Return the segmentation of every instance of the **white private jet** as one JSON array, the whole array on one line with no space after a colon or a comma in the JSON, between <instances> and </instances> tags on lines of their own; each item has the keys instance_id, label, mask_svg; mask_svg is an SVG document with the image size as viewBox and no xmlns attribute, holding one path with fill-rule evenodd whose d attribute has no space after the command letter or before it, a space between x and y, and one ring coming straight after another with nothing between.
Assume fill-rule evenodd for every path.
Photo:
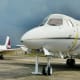
<instances>
[{"instance_id":1,"label":"white private jet","mask_svg":"<svg viewBox=\"0 0 80 80\"><path fill-rule=\"evenodd\" d=\"M72 66L75 64L75 59L72 57L73 53L80 53L80 21L74 19L68 16L61 14L52 14L50 15L46 18L44 20L41 25L37 27L32 29L24 34L21 39L21 40L25 46L29 47L27 48L36 49L40 49L42 48L44 52L45 56L46 54L48 58L48 61L47 67L43 68L43 72L41 73L45 74L50 75L52 74L52 68L50 64L50 58L49 58L52 54L52 52L55 54L57 52L61 53L60 52L67 54L69 54L69 57L66 62L67 65ZM38 59L36 62L35 70L35 74L38 74ZM63 58L62 54L61 55Z\"/></svg>"}]
</instances>

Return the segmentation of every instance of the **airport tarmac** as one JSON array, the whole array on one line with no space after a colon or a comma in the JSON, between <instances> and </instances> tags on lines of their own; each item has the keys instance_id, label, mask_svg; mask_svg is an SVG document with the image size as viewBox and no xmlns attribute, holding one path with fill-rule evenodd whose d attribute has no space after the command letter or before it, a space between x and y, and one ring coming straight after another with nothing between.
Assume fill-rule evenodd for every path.
<instances>
[{"instance_id":1,"label":"airport tarmac","mask_svg":"<svg viewBox=\"0 0 80 80\"><path fill-rule=\"evenodd\" d=\"M11 56L7 57L9 56L5 57L5 60L0 60L0 80L80 80L80 60L77 59L76 62L77 62L75 67L71 68L69 68L69 67L65 65L65 61L67 60L61 59L51 59L51 61L53 69L53 75L49 76L39 75L34 75L30 73L34 71L34 65L35 57L23 57ZM40 72L42 70L42 66L46 65L47 61L45 57L40 57L39 60L40 64L39 69Z\"/></svg>"}]
</instances>

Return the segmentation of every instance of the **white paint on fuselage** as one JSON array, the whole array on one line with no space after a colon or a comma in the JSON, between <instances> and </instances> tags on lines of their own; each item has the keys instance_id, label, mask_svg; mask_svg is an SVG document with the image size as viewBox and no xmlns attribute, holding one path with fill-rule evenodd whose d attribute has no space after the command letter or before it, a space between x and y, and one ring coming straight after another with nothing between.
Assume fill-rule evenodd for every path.
<instances>
[{"instance_id":1,"label":"white paint on fuselage","mask_svg":"<svg viewBox=\"0 0 80 80\"><path fill-rule=\"evenodd\" d=\"M79 25L80 27L80 22L76 20L73 19L73 18L59 14L57 15L56 15L58 19L58 15L60 19L60 15L63 20L63 24L59 26L52 26L46 23L42 26L37 27L27 32L23 35L21 39L23 42L23 44L30 48L35 49L42 48L44 47L49 50L54 51L63 51L61 52L72 50L73 52L73 50L78 53L80 52L79 47L80 49L80 29ZM47 19L50 20L48 19L53 18L56 16L54 14L52 15Z\"/></svg>"}]
</instances>

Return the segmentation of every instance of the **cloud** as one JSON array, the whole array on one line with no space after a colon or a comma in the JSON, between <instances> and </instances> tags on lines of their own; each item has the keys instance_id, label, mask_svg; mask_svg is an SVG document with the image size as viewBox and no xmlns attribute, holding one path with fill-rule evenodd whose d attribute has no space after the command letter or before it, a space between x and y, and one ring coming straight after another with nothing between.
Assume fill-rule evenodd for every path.
<instances>
[{"instance_id":1,"label":"cloud","mask_svg":"<svg viewBox=\"0 0 80 80\"><path fill-rule=\"evenodd\" d=\"M8 5L8 1L6 0L0 0L0 12L4 11L5 10L7 5Z\"/></svg>"}]
</instances>

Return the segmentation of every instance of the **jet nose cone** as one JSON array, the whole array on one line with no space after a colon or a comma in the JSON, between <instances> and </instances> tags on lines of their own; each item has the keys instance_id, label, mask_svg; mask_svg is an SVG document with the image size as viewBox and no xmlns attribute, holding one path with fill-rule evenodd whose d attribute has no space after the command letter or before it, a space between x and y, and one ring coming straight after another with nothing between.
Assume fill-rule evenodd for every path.
<instances>
[{"instance_id":1,"label":"jet nose cone","mask_svg":"<svg viewBox=\"0 0 80 80\"><path fill-rule=\"evenodd\" d=\"M25 42L25 33L21 38L21 40L20 40L22 43Z\"/></svg>"},{"instance_id":2,"label":"jet nose cone","mask_svg":"<svg viewBox=\"0 0 80 80\"><path fill-rule=\"evenodd\" d=\"M29 38L28 39L29 35L29 31L27 32L22 35L20 42L21 40L22 43L26 43L27 42Z\"/></svg>"},{"instance_id":3,"label":"jet nose cone","mask_svg":"<svg viewBox=\"0 0 80 80\"><path fill-rule=\"evenodd\" d=\"M21 38L20 42L23 43L24 42Z\"/></svg>"}]
</instances>

